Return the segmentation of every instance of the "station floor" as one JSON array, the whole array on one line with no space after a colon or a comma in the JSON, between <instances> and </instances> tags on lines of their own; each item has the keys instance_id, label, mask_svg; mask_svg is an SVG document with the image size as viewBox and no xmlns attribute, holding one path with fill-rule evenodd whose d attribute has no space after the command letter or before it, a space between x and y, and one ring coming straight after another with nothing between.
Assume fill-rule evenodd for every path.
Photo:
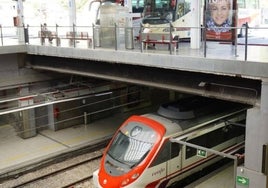
<instances>
[{"instance_id":1,"label":"station floor","mask_svg":"<svg viewBox=\"0 0 268 188\"><path fill-rule=\"evenodd\" d=\"M0 126L0 149L1 153L0 158L0 176L16 169L22 168L37 162L60 154L66 152L80 148L84 146L89 145L97 139L101 139L106 137L110 138L125 119L126 117L113 116L109 118L100 120L86 125L81 125L75 126L61 130L57 131L49 130L49 129L38 132L36 136L31 138L25 139L18 137L13 127L7 124L7 125Z\"/></svg>"},{"instance_id":2,"label":"station floor","mask_svg":"<svg viewBox=\"0 0 268 188\"><path fill-rule=\"evenodd\" d=\"M235 187L234 173L234 169L233 164L228 164L211 173L183 188L214 188L218 187L223 188L230 188Z\"/></svg>"}]
</instances>

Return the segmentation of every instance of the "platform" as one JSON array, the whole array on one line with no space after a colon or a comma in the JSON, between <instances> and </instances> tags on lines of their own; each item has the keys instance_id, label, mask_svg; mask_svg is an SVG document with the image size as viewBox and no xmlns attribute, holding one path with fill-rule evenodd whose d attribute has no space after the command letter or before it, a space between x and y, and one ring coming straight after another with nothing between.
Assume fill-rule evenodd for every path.
<instances>
[{"instance_id":1,"label":"platform","mask_svg":"<svg viewBox=\"0 0 268 188\"><path fill-rule=\"evenodd\" d=\"M119 115L93 122L87 125L79 125L57 131L49 130L49 129L38 132L37 136L27 139L23 139L16 135L14 128L8 124L0 126L0 142L1 140L0 148L1 152L0 159L0 177L7 173L16 169L23 168L30 165L49 158L52 158L62 153L72 151L89 145L93 142L99 139L105 138L110 138L121 124L129 115L127 114Z\"/></svg>"},{"instance_id":2,"label":"platform","mask_svg":"<svg viewBox=\"0 0 268 188\"><path fill-rule=\"evenodd\" d=\"M186 188L217 188L215 187L222 188L233 188L234 186L234 170L233 163L229 164L228 164L214 171L200 179L196 181L185 187Z\"/></svg>"}]
</instances>

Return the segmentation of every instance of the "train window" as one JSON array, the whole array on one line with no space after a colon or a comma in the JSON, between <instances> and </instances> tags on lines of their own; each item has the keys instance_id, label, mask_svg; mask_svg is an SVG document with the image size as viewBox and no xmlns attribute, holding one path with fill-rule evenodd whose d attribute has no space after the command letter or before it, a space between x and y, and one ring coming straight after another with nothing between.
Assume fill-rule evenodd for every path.
<instances>
[{"instance_id":1,"label":"train window","mask_svg":"<svg viewBox=\"0 0 268 188\"><path fill-rule=\"evenodd\" d=\"M162 163L166 162L172 158L177 157L179 155L180 149L180 145L177 143L171 143L169 140L165 142L156 156L156 157L150 167L152 167Z\"/></svg>"},{"instance_id":2,"label":"train window","mask_svg":"<svg viewBox=\"0 0 268 188\"><path fill-rule=\"evenodd\" d=\"M160 150L156 156L156 157L151 165L151 167L165 162L169 160L170 156L169 158L170 154L170 142L165 142L163 146L162 146Z\"/></svg>"},{"instance_id":3,"label":"train window","mask_svg":"<svg viewBox=\"0 0 268 188\"><path fill-rule=\"evenodd\" d=\"M176 143L173 143L172 141L171 146L171 158L177 157L179 155L180 149L180 144Z\"/></svg>"},{"instance_id":4,"label":"train window","mask_svg":"<svg viewBox=\"0 0 268 188\"><path fill-rule=\"evenodd\" d=\"M153 129L140 123L140 122L131 121L119 131L111 145L109 149L108 153L111 158L128 166L131 168L137 165L147 156L151 149L157 138L156 133Z\"/></svg>"},{"instance_id":5,"label":"train window","mask_svg":"<svg viewBox=\"0 0 268 188\"><path fill-rule=\"evenodd\" d=\"M188 142L201 146L206 147L206 135L202 135L202 136L197 137L188 141ZM192 147L186 146L186 159L187 159L196 155L197 151L196 149Z\"/></svg>"},{"instance_id":6,"label":"train window","mask_svg":"<svg viewBox=\"0 0 268 188\"><path fill-rule=\"evenodd\" d=\"M111 147L108 153L114 158L117 159L121 157L125 154L125 148L127 148L129 144L129 141L125 135L121 133L119 133L115 139L115 140L111 146Z\"/></svg>"},{"instance_id":7,"label":"train window","mask_svg":"<svg viewBox=\"0 0 268 188\"><path fill-rule=\"evenodd\" d=\"M213 131L187 141L190 143L191 143L208 148L212 148L226 141L238 136L245 134L245 130L244 127L228 125L224 127ZM196 155L197 150L194 148L187 146L186 149L186 159L187 159Z\"/></svg>"}]
</instances>

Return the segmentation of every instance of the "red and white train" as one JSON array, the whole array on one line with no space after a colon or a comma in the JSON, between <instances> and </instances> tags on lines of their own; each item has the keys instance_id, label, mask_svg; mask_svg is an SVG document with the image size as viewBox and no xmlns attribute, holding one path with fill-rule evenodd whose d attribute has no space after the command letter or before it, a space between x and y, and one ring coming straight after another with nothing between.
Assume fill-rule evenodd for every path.
<instances>
[{"instance_id":1,"label":"red and white train","mask_svg":"<svg viewBox=\"0 0 268 188\"><path fill-rule=\"evenodd\" d=\"M201 157L196 154L198 149L172 142L174 138L215 150L231 153L242 148L245 134L245 127L232 124L231 122L235 123L245 121L246 113L246 107L240 104L232 103L224 101L217 101L206 98L195 97L181 100L177 103L172 103L161 106L157 113L152 113L139 116L135 115L126 120L115 134L105 151L98 170L94 172L93 179L95 187L102 188L131 188L140 188L167 187L184 178L221 159L213 154L209 154L205 157Z\"/></svg>"}]
</instances>

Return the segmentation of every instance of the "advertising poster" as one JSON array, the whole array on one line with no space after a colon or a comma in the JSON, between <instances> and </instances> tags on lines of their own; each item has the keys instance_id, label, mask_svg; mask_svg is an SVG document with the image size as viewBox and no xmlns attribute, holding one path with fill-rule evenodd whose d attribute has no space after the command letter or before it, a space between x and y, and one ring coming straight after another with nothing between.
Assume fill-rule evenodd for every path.
<instances>
[{"instance_id":1,"label":"advertising poster","mask_svg":"<svg viewBox=\"0 0 268 188\"><path fill-rule=\"evenodd\" d=\"M235 15L235 11L233 9L233 1L236 1L234 0L206 0L205 10L205 14L206 34L206 39L209 40L214 40L231 41L232 39L232 31L233 29L229 27L234 27L234 23L233 23Z\"/></svg>"}]
</instances>

